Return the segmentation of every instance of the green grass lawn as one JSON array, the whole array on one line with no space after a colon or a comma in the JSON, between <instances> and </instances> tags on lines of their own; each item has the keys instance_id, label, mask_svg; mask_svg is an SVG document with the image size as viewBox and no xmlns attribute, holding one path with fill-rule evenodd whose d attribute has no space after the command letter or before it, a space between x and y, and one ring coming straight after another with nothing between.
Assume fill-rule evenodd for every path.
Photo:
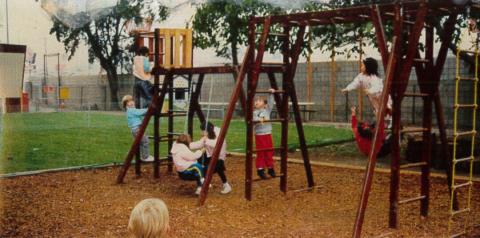
<instances>
[{"instance_id":1,"label":"green grass lawn","mask_svg":"<svg viewBox=\"0 0 480 238\"><path fill-rule=\"evenodd\" d=\"M0 116L0 129L1 133L0 140L0 173L6 173L44 169L117 162L122 162L131 145L132 137L126 125L126 119L123 114L94 112L63 112L59 113L8 114ZM350 130L331 127L304 126L308 145L352 138ZM245 147L245 123L241 120L234 120L231 124L227 137L228 151L243 152ZM295 126L291 124L289 130L289 144L294 147L298 142ZM280 143L280 126L275 124L273 133L275 145ZM176 131L182 132L184 127L183 119L178 119L175 124ZM200 137L199 122L195 121L195 138ZM161 134L166 133L166 119L162 119L161 124ZM166 142L160 145L162 155L166 153ZM148 130L149 135L153 135L153 126L151 125ZM222 125L220 120L212 120L218 126Z\"/></svg>"}]
</instances>

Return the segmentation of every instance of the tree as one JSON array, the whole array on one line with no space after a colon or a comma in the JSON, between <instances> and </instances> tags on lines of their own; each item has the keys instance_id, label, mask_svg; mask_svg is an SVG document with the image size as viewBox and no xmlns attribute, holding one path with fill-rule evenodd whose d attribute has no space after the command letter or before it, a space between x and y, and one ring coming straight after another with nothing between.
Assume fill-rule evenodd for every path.
<instances>
[{"instance_id":1,"label":"tree","mask_svg":"<svg viewBox=\"0 0 480 238\"><path fill-rule=\"evenodd\" d=\"M375 40L375 33L371 22L365 22L367 23L345 24L312 27L311 31L317 44L313 44L313 48L319 49L323 52L329 51L333 52L331 56L346 54L347 58L354 54L363 53L361 48L358 45L360 39L362 46L370 46L377 47L377 43ZM366 0L331 0L326 3L310 3L305 5L304 11L312 11L330 9L341 8L374 3L392 3L396 0L378 0L374 1ZM452 42L449 42L449 48L453 54L456 54L457 46L461 36L460 29L464 29L468 27L466 23L468 17L466 14L462 14L457 18L456 29L454 33ZM447 17L439 17L432 20L432 24L436 31L439 42L444 34L443 24ZM472 68L474 68L474 56L467 54L461 54L460 58ZM387 39L391 40L393 33L393 29L392 24L386 24L384 29ZM480 16L477 12L472 11L471 16L479 22ZM423 52L423 43L419 41L419 47Z\"/></svg>"},{"instance_id":2,"label":"tree","mask_svg":"<svg viewBox=\"0 0 480 238\"><path fill-rule=\"evenodd\" d=\"M241 0L237 1L223 0L209 1L199 6L193 19L194 39L195 46L205 49L214 46L217 56L228 58L232 60L233 65L238 65L238 48L247 44L248 26L248 21L251 16L263 16L273 14L278 14L283 12L281 8L272 5L260 0ZM280 41L269 41L268 50L278 49Z\"/></svg>"},{"instance_id":3,"label":"tree","mask_svg":"<svg viewBox=\"0 0 480 238\"><path fill-rule=\"evenodd\" d=\"M109 14L91 22L79 28L70 28L56 18L53 18L53 25L49 34L55 34L58 41L63 43L66 51L69 55L69 60L73 57L80 43L84 43L88 46L89 58L89 64L98 61L107 74L111 97L111 104L114 109L119 109L118 98L118 75L117 70L126 62L131 62L131 54L128 49L128 45L132 44L133 40L125 31L125 23L129 21L133 21L137 23L143 22L144 18L149 18L153 20L162 21L166 19L168 15L168 9L160 4L156 10L149 7L150 1L144 0L129 1L127 0L119 0L117 4Z\"/></svg>"}]
</instances>

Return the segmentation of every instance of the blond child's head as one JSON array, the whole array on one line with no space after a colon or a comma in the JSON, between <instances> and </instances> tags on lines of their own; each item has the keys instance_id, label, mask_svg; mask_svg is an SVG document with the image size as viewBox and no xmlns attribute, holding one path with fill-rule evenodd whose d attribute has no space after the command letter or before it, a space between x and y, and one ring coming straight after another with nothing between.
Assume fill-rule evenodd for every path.
<instances>
[{"instance_id":1,"label":"blond child's head","mask_svg":"<svg viewBox=\"0 0 480 238\"><path fill-rule=\"evenodd\" d=\"M131 213L129 222L128 226L128 230L130 234L137 238L154 238L165 237L169 229L169 213L166 204L162 200L155 198L150 198L140 201L134 208Z\"/></svg>"},{"instance_id":2,"label":"blond child's head","mask_svg":"<svg viewBox=\"0 0 480 238\"><path fill-rule=\"evenodd\" d=\"M122 99L122 104L124 109L126 109L128 107L134 107L135 105L135 103L133 97L130 95L125 95Z\"/></svg>"}]
</instances>

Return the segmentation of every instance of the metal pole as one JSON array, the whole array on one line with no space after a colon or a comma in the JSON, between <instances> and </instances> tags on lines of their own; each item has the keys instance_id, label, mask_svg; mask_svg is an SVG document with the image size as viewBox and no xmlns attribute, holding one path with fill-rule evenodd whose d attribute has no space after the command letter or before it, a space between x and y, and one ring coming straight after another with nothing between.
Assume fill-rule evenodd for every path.
<instances>
[{"instance_id":1,"label":"metal pole","mask_svg":"<svg viewBox=\"0 0 480 238\"><path fill-rule=\"evenodd\" d=\"M5 0L6 12L6 29L7 39L7 43L8 45L10 41L9 40L9 21L8 6L8 0Z\"/></svg>"}]
</instances>

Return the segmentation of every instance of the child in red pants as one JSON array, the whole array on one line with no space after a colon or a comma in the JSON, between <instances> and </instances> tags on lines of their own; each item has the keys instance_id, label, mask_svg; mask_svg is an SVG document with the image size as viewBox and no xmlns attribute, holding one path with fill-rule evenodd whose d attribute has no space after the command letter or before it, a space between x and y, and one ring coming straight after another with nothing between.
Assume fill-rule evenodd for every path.
<instances>
[{"instance_id":1,"label":"child in red pants","mask_svg":"<svg viewBox=\"0 0 480 238\"><path fill-rule=\"evenodd\" d=\"M253 120L261 122L255 125L255 137L257 154L256 161L257 175L262 179L266 179L268 178L265 173L265 170L268 169L268 174L272 177L276 176L274 169L273 155L274 151L270 149L273 148L272 131L272 125L268 122L264 123L265 120L270 120L270 115L272 110L273 104L273 94L275 91L274 89L270 89L271 93L268 100L261 98L257 98L255 101L255 109L253 113Z\"/></svg>"}]
</instances>

